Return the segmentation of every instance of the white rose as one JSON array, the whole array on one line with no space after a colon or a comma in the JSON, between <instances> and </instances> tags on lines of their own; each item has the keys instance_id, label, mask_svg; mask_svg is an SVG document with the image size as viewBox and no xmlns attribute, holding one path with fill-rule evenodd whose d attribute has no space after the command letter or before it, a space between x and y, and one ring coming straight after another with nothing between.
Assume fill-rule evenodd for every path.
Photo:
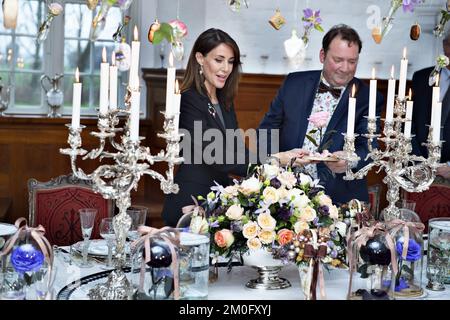
<instances>
[{"instance_id":1,"label":"white rose","mask_svg":"<svg viewBox=\"0 0 450 320\"><path fill-rule=\"evenodd\" d=\"M281 188L277 189L279 197L279 201L282 202L286 202L290 201L290 199L288 195L288 191L283 187L279 187ZM292 189L290 190L294 190L296 189Z\"/></svg>"},{"instance_id":2,"label":"white rose","mask_svg":"<svg viewBox=\"0 0 450 320\"><path fill-rule=\"evenodd\" d=\"M223 194L228 196L230 197L234 197L238 196L238 189L236 185L232 185L234 186L228 186L224 188Z\"/></svg>"},{"instance_id":3,"label":"white rose","mask_svg":"<svg viewBox=\"0 0 450 320\"><path fill-rule=\"evenodd\" d=\"M316 212L312 207L308 206L305 207L300 209L300 213L299 217L301 221L305 221L309 222L313 221L316 217Z\"/></svg>"},{"instance_id":4,"label":"white rose","mask_svg":"<svg viewBox=\"0 0 450 320\"><path fill-rule=\"evenodd\" d=\"M309 228L309 224L307 222L303 221L297 221L294 225L294 230L296 234L298 234L302 232L304 230L308 230Z\"/></svg>"},{"instance_id":5,"label":"white rose","mask_svg":"<svg viewBox=\"0 0 450 320\"><path fill-rule=\"evenodd\" d=\"M279 201L279 195L277 189L274 188L269 186L270 187L266 187L263 192L264 202L267 203L275 203Z\"/></svg>"},{"instance_id":6,"label":"white rose","mask_svg":"<svg viewBox=\"0 0 450 320\"><path fill-rule=\"evenodd\" d=\"M323 206L325 205L329 207L332 206L332 201L330 197L324 194L319 194L321 195L316 196L316 198L321 206Z\"/></svg>"},{"instance_id":7,"label":"white rose","mask_svg":"<svg viewBox=\"0 0 450 320\"><path fill-rule=\"evenodd\" d=\"M257 220L260 227L264 230L274 230L276 226L276 220L269 214L271 213L262 213L258 216Z\"/></svg>"},{"instance_id":8,"label":"white rose","mask_svg":"<svg viewBox=\"0 0 450 320\"><path fill-rule=\"evenodd\" d=\"M257 223L253 221L250 221L243 226L243 228L242 232L244 237L248 239L251 239L256 237L260 229Z\"/></svg>"},{"instance_id":9,"label":"white rose","mask_svg":"<svg viewBox=\"0 0 450 320\"><path fill-rule=\"evenodd\" d=\"M303 185L309 184L310 186L313 182L312 178L308 175L301 173L300 174L300 185L305 186Z\"/></svg>"},{"instance_id":10,"label":"white rose","mask_svg":"<svg viewBox=\"0 0 450 320\"><path fill-rule=\"evenodd\" d=\"M329 208L330 218L334 219L338 219L338 208L334 205L333 205L329 206Z\"/></svg>"},{"instance_id":11,"label":"white rose","mask_svg":"<svg viewBox=\"0 0 450 320\"><path fill-rule=\"evenodd\" d=\"M275 165L265 164L262 167L263 171L263 175L265 179L269 179L269 180L277 176L279 172L279 167Z\"/></svg>"},{"instance_id":12,"label":"white rose","mask_svg":"<svg viewBox=\"0 0 450 320\"><path fill-rule=\"evenodd\" d=\"M347 230L347 226L344 222L340 221L338 221L335 225L338 233L339 233L341 237L345 237Z\"/></svg>"},{"instance_id":13,"label":"white rose","mask_svg":"<svg viewBox=\"0 0 450 320\"><path fill-rule=\"evenodd\" d=\"M286 197L288 200L289 201L293 201L299 197L303 194L303 191L299 189L295 188L291 189L286 192Z\"/></svg>"},{"instance_id":14,"label":"white rose","mask_svg":"<svg viewBox=\"0 0 450 320\"><path fill-rule=\"evenodd\" d=\"M263 230L259 232L258 237L264 245L265 244L269 244L273 242L275 240L276 234L274 230Z\"/></svg>"},{"instance_id":15,"label":"white rose","mask_svg":"<svg viewBox=\"0 0 450 320\"><path fill-rule=\"evenodd\" d=\"M294 187L297 182L297 180L295 176L292 172L285 171L277 176L277 178L283 186L284 186L288 189L290 189Z\"/></svg>"},{"instance_id":16,"label":"white rose","mask_svg":"<svg viewBox=\"0 0 450 320\"><path fill-rule=\"evenodd\" d=\"M300 209L303 208L307 207L309 205L310 199L305 195L301 195L292 201L293 206Z\"/></svg>"},{"instance_id":17,"label":"white rose","mask_svg":"<svg viewBox=\"0 0 450 320\"><path fill-rule=\"evenodd\" d=\"M241 207L240 204L235 204L231 206L230 206L226 212L225 216L226 215L230 220L238 220L242 219L243 211L244 213L244 208Z\"/></svg>"},{"instance_id":18,"label":"white rose","mask_svg":"<svg viewBox=\"0 0 450 320\"><path fill-rule=\"evenodd\" d=\"M240 192L247 196L253 193L259 192L260 189L262 185L261 183L256 177L252 176L251 178L244 180L240 186L239 187Z\"/></svg>"},{"instance_id":19,"label":"white rose","mask_svg":"<svg viewBox=\"0 0 450 320\"><path fill-rule=\"evenodd\" d=\"M252 238L248 240L247 243L248 248L252 250L257 250L261 248L262 246L261 241L257 238Z\"/></svg>"}]
</instances>

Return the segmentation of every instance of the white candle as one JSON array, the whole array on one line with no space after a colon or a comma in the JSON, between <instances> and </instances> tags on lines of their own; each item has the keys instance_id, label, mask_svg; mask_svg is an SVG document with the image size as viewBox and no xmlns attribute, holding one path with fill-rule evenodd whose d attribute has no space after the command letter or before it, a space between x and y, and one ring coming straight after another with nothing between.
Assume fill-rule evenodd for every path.
<instances>
[{"instance_id":1,"label":"white candle","mask_svg":"<svg viewBox=\"0 0 450 320\"><path fill-rule=\"evenodd\" d=\"M107 61L106 60L106 51L105 47L103 47L102 54L102 61L100 69L100 93L99 110L100 114L106 114L108 110L108 100L109 78L109 65Z\"/></svg>"},{"instance_id":2,"label":"white candle","mask_svg":"<svg viewBox=\"0 0 450 320\"><path fill-rule=\"evenodd\" d=\"M440 99L440 91L439 82L440 78L438 73L435 84L433 87L432 92L432 105L431 114L430 125L434 124L433 123L433 120L436 107L435 108L436 103L438 103Z\"/></svg>"},{"instance_id":3,"label":"white candle","mask_svg":"<svg viewBox=\"0 0 450 320\"><path fill-rule=\"evenodd\" d=\"M372 71L372 79L370 80L370 84L369 103L369 110L368 115L370 119L375 119L376 113L376 97L377 85L377 81L375 78L375 68L373 68Z\"/></svg>"},{"instance_id":4,"label":"white candle","mask_svg":"<svg viewBox=\"0 0 450 320\"><path fill-rule=\"evenodd\" d=\"M406 86L407 70L408 61L406 58L406 46L403 51L403 58L401 59L400 72L399 85L398 98L400 99L404 99L406 90Z\"/></svg>"},{"instance_id":5,"label":"white candle","mask_svg":"<svg viewBox=\"0 0 450 320\"><path fill-rule=\"evenodd\" d=\"M117 109L117 89L118 73L118 69L115 63L115 52L113 52L111 58L111 65L109 69L109 106L110 110L114 110Z\"/></svg>"},{"instance_id":6,"label":"white candle","mask_svg":"<svg viewBox=\"0 0 450 320\"><path fill-rule=\"evenodd\" d=\"M166 115L169 116L173 114L175 112L173 108L174 105L172 101L175 91L176 67L175 69L174 64L173 66L174 62L172 52L170 52L169 57L169 66L167 69L166 91Z\"/></svg>"},{"instance_id":7,"label":"white candle","mask_svg":"<svg viewBox=\"0 0 450 320\"><path fill-rule=\"evenodd\" d=\"M75 73L75 81L73 85L73 93L72 112L72 116L71 125L73 129L78 129L80 125L80 114L81 102L82 84L79 80L79 71L78 66Z\"/></svg>"},{"instance_id":8,"label":"white candle","mask_svg":"<svg viewBox=\"0 0 450 320\"><path fill-rule=\"evenodd\" d=\"M129 74L129 85L132 90L137 90L139 86L139 73L138 69L139 65L140 43L138 40L138 31L136 25L134 28L134 41L132 41L131 52L131 62Z\"/></svg>"},{"instance_id":9,"label":"white candle","mask_svg":"<svg viewBox=\"0 0 450 320\"><path fill-rule=\"evenodd\" d=\"M411 136L411 129L412 119L413 105L413 101L411 101L411 99L412 93L410 88L409 93L409 98L406 103L406 113L405 120L406 120L404 128L404 137L406 138L410 138Z\"/></svg>"},{"instance_id":10,"label":"white candle","mask_svg":"<svg viewBox=\"0 0 450 320\"><path fill-rule=\"evenodd\" d=\"M433 143L437 145L440 141L441 125L441 120L442 104L441 102L437 102L434 107L434 111L433 126L432 124L433 130Z\"/></svg>"},{"instance_id":11,"label":"white candle","mask_svg":"<svg viewBox=\"0 0 450 320\"><path fill-rule=\"evenodd\" d=\"M175 131L178 135L180 110L181 94L180 93L178 80L176 80L175 89L175 91L173 97L173 110L175 117L174 126L175 124Z\"/></svg>"},{"instance_id":12,"label":"white candle","mask_svg":"<svg viewBox=\"0 0 450 320\"><path fill-rule=\"evenodd\" d=\"M386 115L386 122L392 122L393 118L394 101L395 95L395 88L396 82L394 78L394 66L392 66L391 71L391 77L388 82L388 92L387 96Z\"/></svg>"},{"instance_id":13,"label":"white candle","mask_svg":"<svg viewBox=\"0 0 450 320\"><path fill-rule=\"evenodd\" d=\"M129 124L130 128L130 140L134 141L138 141L139 139L139 124L140 102L140 91L136 90L138 91L132 91L131 94L131 111Z\"/></svg>"},{"instance_id":14,"label":"white candle","mask_svg":"<svg viewBox=\"0 0 450 320\"><path fill-rule=\"evenodd\" d=\"M355 114L356 105L355 90L356 90L355 85L353 85L352 90L352 94L349 98L348 112L347 129L347 136L354 136L354 132Z\"/></svg>"}]
</instances>

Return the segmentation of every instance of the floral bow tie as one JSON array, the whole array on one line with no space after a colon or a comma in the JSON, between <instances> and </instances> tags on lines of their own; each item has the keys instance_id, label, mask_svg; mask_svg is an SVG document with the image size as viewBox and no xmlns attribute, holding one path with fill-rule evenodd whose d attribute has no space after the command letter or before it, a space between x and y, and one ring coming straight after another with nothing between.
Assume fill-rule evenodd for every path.
<instances>
[{"instance_id":1,"label":"floral bow tie","mask_svg":"<svg viewBox=\"0 0 450 320\"><path fill-rule=\"evenodd\" d=\"M323 82L321 81L319 85L318 92L319 93L323 93L330 92L335 99L337 99L340 97L342 89L338 88L333 88L327 85Z\"/></svg>"}]
</instances>

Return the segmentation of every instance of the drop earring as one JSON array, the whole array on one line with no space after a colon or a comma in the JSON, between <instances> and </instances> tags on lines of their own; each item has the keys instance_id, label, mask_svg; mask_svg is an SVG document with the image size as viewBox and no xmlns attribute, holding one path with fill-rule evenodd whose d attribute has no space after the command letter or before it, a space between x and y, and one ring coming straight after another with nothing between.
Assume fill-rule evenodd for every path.
<instances>
[{"instance_id":1,"label":"drop earring","mask_svg":"<svg viewBox=\"0 0 450 320\"><path fill-rule=\"evenodd\" d=\"M203 75L203 65L200 65L199 72L200 75Z\"/></svg>"}]
</instances>

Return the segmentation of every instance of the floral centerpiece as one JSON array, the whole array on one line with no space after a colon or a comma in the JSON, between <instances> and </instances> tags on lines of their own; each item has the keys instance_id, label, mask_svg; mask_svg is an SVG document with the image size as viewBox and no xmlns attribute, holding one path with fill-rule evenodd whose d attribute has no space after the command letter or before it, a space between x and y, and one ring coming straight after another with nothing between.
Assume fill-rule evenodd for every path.
<instances>
[{"instance_id":1,"label":"floral centerpiece","mask_svg":"<svg viewBox=\"0 0 450 320\"><path fill-rule=\"evenodd\" d=\"M324 192L323 187L318 184L318 180L314 180L299 168L283 167L272 164L265 164L255 168L252 174L241 181L234 180L234 185L224 187L220 185L213 186L210 192L205 200L204 204L209 226L209 230L212 237L211 246L211 252L216 259L219 255L232 258L235 253L244 253L250 250L257 250L263 248L272 252L274 258L280 259L285 263L291 261L300 264L310 265L311 261L321 262L335 266L344 266L345 252L343 241L345 234L345 224L341 223L342 230L338 230L338 209ZM320 250L320 256L315 256L314 252Z\"/></svg>"}]
</instances>

